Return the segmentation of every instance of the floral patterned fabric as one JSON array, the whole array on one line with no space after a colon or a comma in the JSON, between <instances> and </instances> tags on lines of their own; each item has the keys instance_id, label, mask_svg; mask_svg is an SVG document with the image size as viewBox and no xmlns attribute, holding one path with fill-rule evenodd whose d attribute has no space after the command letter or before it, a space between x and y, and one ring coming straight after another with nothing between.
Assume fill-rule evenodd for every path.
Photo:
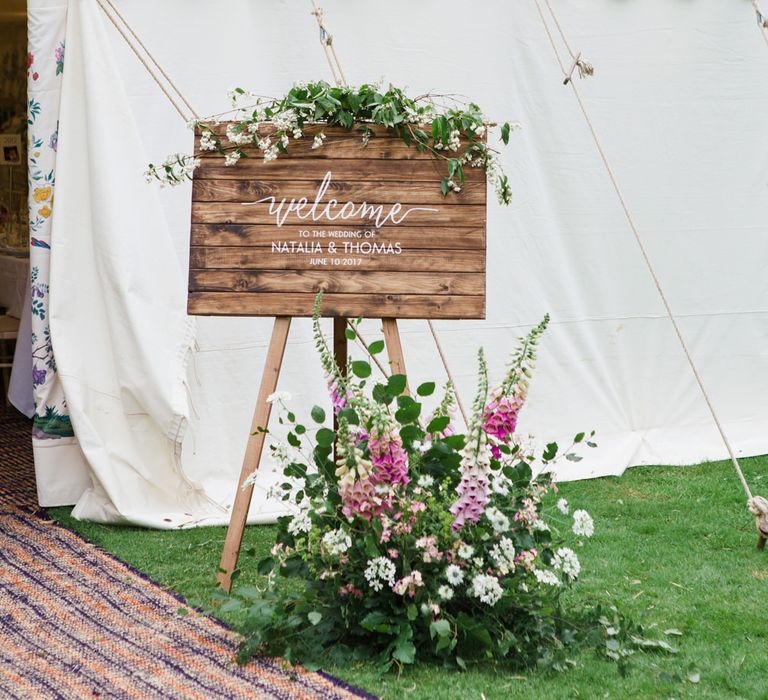
<instances>
[{"instance_id":1,"label":"floral patterned fabric","mask_svg":"<svg viewBox=\"0 0 768 700\"><path fill-rule=\"evenodd\" d=\"M51 338L48 309L51 239L51 219L54 203L56 153L58 144L58 114L61 78L64 68L65 46L64 40L65 14L53 25L49 11L44 14L45 20L36 22L34 13L30 7L29 49L27 59L28 91L28 154L32 341L33 366L32 371L35 405L33 434L36 439L57 439L75 437L61 385L56 374L56 365Z\"/></svg>"}]
</instances>

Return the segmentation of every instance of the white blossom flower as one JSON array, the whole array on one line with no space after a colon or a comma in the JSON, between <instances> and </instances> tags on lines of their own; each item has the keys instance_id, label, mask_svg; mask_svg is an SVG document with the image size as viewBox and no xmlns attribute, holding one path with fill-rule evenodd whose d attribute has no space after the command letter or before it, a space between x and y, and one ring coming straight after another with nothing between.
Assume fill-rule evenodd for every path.
<instances>
[{"instance_id":1,"label":"white blossom flower","mask_svg":"<svg viewBox=\"0 0 768 700\"><path fill-rule=\"evenodd\" d=\"M448 601L452 599L454 595L454 590L448 585L444 584L438 587L437 593L440 598L445 601Z\"/></svg>"},{"instance_id":2,"label":"white blossom flower","mask_svg":"<svg viewBox=\"0 0 768 700\"><path fill-rule=\"evenodd\" d=\"M556 506L560 512L566 515L569 513L569 506L568 501L564 498L560 498L557 502Z\"/></svg>"},{"instance_id":3,"label":"white blossom flower","mask_svg":"<svg viewBox=\"0 0 768 700\"><path fill-rule=\"evenodd\" d=\"M462 543L459 547L457 551L458 556L463 559L468 560L473 556L474 552L474 547L466 543Z\"/></svg>"},{"instance_id":4,"label":"white blossom flower","mask_svg":"<svg viewBox=\"0 0 768 700\"><path fill-rule=\"evenodd\" d=\"M290 534L296 536L302 533L307 533L311 530L312 524L307 511L302 511L294 516L288 525L287 529Z\"/></svg>"},{"instance_id":5,"label":"white blossom flower","mask_svg":"<svg viewBox=\"0 0 768 700\"><path fill-rule=\"evenodd\" d=\"M507 531L510 526L509 518L497 508L493 507L486 508L485 515L495 532L500 533Z\"/></svg>"},{"instance_id":6,"label":"white blossom flower","mask_svg":"<svg viewBox=\"0 0 768 700\"><path fill-rule=\"evenodd\" d=\"M316 149L321 147L326 137L324 133L320 132L314 137L312 145L312 149Z\"/></svg>"},{"instance_id":7,"label":"white blossom flower","mask_svg":"<svg viewBox=\"0 0 768 700\"><path fill-rule=\"evenodd\" d=\"M434 479L431 475L425 474L418 477L417 484L418 486L425 489L430 489L434 484Z\"/></svg>"},{"instance_id":8,"label":"white blossom flower","mask_svg":"<svg viewBox=\"0 0 768 700\"><path fill-rule=\"evenodd\" d=\"M351 538L344 530L334 530L328 532L323 536L322 541L329 554L333 556L337 556L347 551L351 546Z\"/></svg>"},{"instance_id":9,"label":"white blossom flower","mask_svg":"<svg viewBox=\"0 0 768 700\"><path fill-rule=\"evenodd\" d=\"M580 562L575 552L569 548L563 547L557 550L553 558L552 565L557 570L561 570L566 576L572 580L578 578L580 571Z\"/></svg>"},{"instance_id":10,"label":"white blossom flower","mask_svg":"<svg viewBox=\"0 0 768 700\"><path fill-rule=\"evenodd\" d=\"M364 575L369 585L373 590L378 592L383 588L385 583L391 588L395 582L396 567L392 561L384 557L378 557L373 559L368 560Z\"/></svg>"},{"instance_id":11,"label":"white blossom flower","mask_svg":"<svg viewBox=\"0 0 768 700\"><path fill-rule=\"evenodd\" d=\"M491 548L490 555L496 564L496 568L504 575L514 571L515 565L514 561L516 553L513 541L506 537L502 537L498 543Z\"/></svg>"},{"instance_id":12,"label":"white blossom flower","mask_svg":"<svg viewBox=\"0 0 768 700\"><path fill-rule=\"evenodd\" d=\"M225 156L225 166L230 166L234 165L238 162L241 157L241 154L239 150L236 150L231 152Z\"/></svg>"},{"instance_id":13,"label":"white blossom flower","mask_svg":"<svg viewBox=\"0 0 768 700\"><path fill-rule=\"evenodd\" d=\"M451 586L456 586L462 583L464 577L464 573L462 569L458 566L453 563L446 568L445 575L448 582Z\"/></svg>"},{"instance_id":14,"label":"white blossom flower","mask_svg":"<svg viewBox=\"0 0 768 700\"><path fill-rule=\"evenodd\" d=\"M537 519L530 522L530 526L531 530L536 531L550 531L550 526L546 522L540 519Z\"/></svg>"},{"instance_id":15,"label":"white blossom flower","mask_svg":"<svg viewBox=\"0 0 768 700\"><path fill-rule=\"evenodd\" d=\"M240 488L244 490L255 483L258 475L258 469L256 469L245 478Z\"/></svg>"},{"instance_id":16,"label":"white blossom flower","mask_svg":"<svg viewBox=\"0 0 768 700\"><path fill-rule=\"evenodd\" d=\"M482 602L492 606L496 604L501 598L503 594L503 590L495 576L483 574L478 574L473 578L468 593Z\"/></svg>"},{"instance_id":17,"label":"white blossom flower","mask_svg":"<svg viewBox=\"0 0 768 700\"><path fill-rule=\"evenodd\" d=\"M591 537L594 533L594 522L592 518L586 510L581 509L575 511L573 514L573 521L572 531L578 536Z\"/></svg>"},{"instance_id":18,"label":"white blossom flower","mask_svg":"<svg viewBox=\"0 0 768 700\"><path fill-rule=\"evenodd\" d=\"M284 403L289 401L293 398L289 391L280 390L273 393L268 396L266 400L270 404L276 401Z\"/></svg>"},{"instance_id":19,"label":"white blossom flower","mask_svg":"<svg viewBox=\"0 0 768 700\"><path fill-rule=\"evenodd\" d=\"M552 586L561 586L561 581L553 571L542 569L536 569L533 571L535 578L541 583Z\"/></svg>"},{"instance_id":20,"label":"white blossom flower","mask_svg":"<svg viewBox=\"0 0 768 700\"><path fill-rule=\"evenodd\" d=\"M201 150L206 151L211 151L216 149L217 145L212 133L208 131L203 131L200 137L200 141L199 145Z\"/></svg>"}]
</instances>

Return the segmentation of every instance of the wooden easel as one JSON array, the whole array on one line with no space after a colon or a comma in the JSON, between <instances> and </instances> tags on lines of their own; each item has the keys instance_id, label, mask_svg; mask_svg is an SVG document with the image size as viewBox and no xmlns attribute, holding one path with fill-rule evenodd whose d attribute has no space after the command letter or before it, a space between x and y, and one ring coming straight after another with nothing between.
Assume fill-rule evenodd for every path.
<instances>
[{"instance_id":1,"label":"wooden easel","mask_svg":"<svg viewBox=\"0 0 768 700\"><path fill-rule=\"evenodd\" d=\"M267 353L256 405L227 533L219 569L218 578L221 587L227 591L231 589L232 575L236 568L255 484L250 483L243 489L243 483L249 475L259 468L272 406L266 399L276 390L289 332L292 316L276 316ZM390 367L393 374L405 374L405 365L397 322L395 318L382 318L384 340L389 358ZM341 368L346 368L348 351L346 333L347 319L343 317L333 317L333 346L336 363Z\"/></svg>"}]
</instances>

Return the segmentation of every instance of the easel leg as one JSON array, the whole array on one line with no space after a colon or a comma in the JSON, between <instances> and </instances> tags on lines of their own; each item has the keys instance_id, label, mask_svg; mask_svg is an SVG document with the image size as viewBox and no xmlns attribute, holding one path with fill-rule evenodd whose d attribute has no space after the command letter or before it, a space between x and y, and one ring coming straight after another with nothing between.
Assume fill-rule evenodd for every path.
<instances>
[{"instance_id":1,"label":"easel leg","mask_svg":"<svg viewBox=\"0 0 768 700\"><path fill-rule=\"evenodd\" d=\"M263 429L268 427L271 406L267 399L276 389L289 331L291 317L276 317L268 350L248 441L221 560L218 578L222 588L229 591L231 587L231 577L237 563L254 487L252 483L243 489L242 484L248 476L258 469L263 449L266 434Z\"/></svg>"},{"instance_id":2,"label":"easel leg","mask_svg":"<svg viewBox=\"0 0 768 700\"><path fill-rule=\"evenodd\" d=\"M392 318L383 318L382 322L384 339L389 359L392 374L406 374L404 357L401 344L400 336L396 319ZM406 394L410 393L409 387L406 387Z\"/></svg>"},{"instance_id":3,"label":"easel leg","mask_svg":"<svg viewBox=\"0 0 768 700\"><path fill-rule=\"evenodd\" d=\"M348 358L348 347L346 335L347 321L347 317L334 317L333 322L333 345L334 359L342 374L346 374ZM338 418L334 413L334 431L338 431ZM335 457L335 444L334 446L334 459Z\"/></svg>"}]
</instances>

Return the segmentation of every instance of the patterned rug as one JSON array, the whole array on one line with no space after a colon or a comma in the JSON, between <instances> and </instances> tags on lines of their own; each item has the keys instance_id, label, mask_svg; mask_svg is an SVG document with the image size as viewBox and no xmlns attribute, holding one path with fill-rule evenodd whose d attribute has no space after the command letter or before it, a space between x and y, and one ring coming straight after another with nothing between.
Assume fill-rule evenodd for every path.
<instances>
[{"instance_id":1,"label":"patterned rug","mask_svg":"<svg viewBox=\"0 0 768 700\"><path fill-rule=\"evenodd\" d=\"M32 422L12 407L1 406L0 411L0 506L18 505L33 506L37 501L31 441Z\"/></svg>"},{"instance_id":2,"label":"patterned rug","mask_svg":"<svg viewBox=\"0 0 768 700\"><path fill-rule=\"evenodd\" d=\"M85 698L209 700L228 699L344 699L373 697L325 674L289 668L283 660L261 659L240 667L232 661L238 641L236 634L210 617L192 611L184 616L177 614L183 603L132 569L66 529L20 509L0 509L0 698L81 700Z\"/></svg>"}]
</instances>

